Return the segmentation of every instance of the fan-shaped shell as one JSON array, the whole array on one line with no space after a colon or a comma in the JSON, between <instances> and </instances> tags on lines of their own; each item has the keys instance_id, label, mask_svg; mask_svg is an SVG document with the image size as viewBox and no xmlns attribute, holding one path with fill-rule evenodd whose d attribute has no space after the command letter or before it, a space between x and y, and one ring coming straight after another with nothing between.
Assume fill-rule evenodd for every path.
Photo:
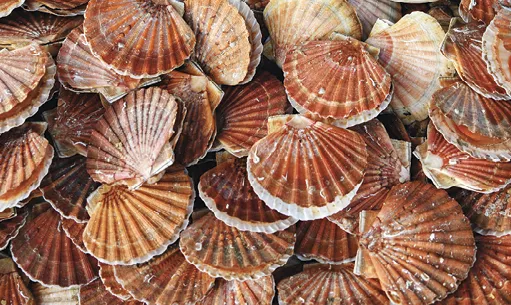
<instances>
[{"instance_id":1,"label":"fan-shaped shell","mask_svg":"<svg viewBox=\"0 0 511 305\"><path fill-rule=\"evenodd\" d=\"M95 181L108 184L119 183L134 187L140 185L151 177L159 173L174 162L173 153L168 141L172 134L177 111L177 104L174 97L166 91L156 87L142 89L130 93L124 98L112 104L98 122L92 132L87 152L87 170Z\"/></svg>"},{"instance_id":2,"label":"fan-shaped shell","mask_svg":"<svg viewBox=\"0 0 511 305\"><path fill-rule=\"evenodd\" d=\"M382 291L377 280L364 278L353 273L353 264L333 265L314 264L304 267L304 271L283 280L277 285L280 305L295 305L302 304L311 305L344 304L357 305L390 304Z\"/></svg>"},{"instance_id":3,"label":"fan-shaped shell","mask_svg":"<svg viewBox=\"0 0 511 305\"><path fill-rule=\"evenodd\" d=\"M181 251L189 262L195 265L198 269L215 277L221 277L227 280L240 280L257 279L270 274L278 267L284 265L293 252L293 246L296 239L294 226L282 231L271 234L242 231L228 226L215 217L212 213L208 213L196 221L182 232L179 244Z\"/></svg>"},{"instance_id":4,"label":"fan-shaped shell","mask_svg":"<svg viewBox=\"0 0 511 305\"><path fill-rule=\"evenodd\" d=\"M269 207L289 216L303 220L310 220L322 218L338 212L347 206L355 195L363 179L365 170L368 163L366 146L362 137L356 133L320 122L316 122L301 116L295 116L279 129L259 141L251 148L247 162L248 178L255 192Z\"/></svg>"},{"instance_id":5,"label":"fan-shaped shell","mask_svg":"<svg viewBox=\"0 0 511 305\"><path fill-rule=\"evenodd\" d=\"M456 290L460 281L465 279L475 260L475 242L469 221L464 215L458 203L449 197L445 191L436 189L432 185L416 181L396 186L392 189L375 221L361 237L359 247L368 253L382 287L393 304L431 304L446 297L450 293Z\"/></svg>"},{"instance_id":6,"label":"fan-shaped shell","mask_svg":"<svg viewBox=\"0 0 511 305\"><path fill-rule=\"evenodd\" d=\"M176 245L170 247L165 253L157 257L146 263L132 266L115 266L114 269L115 276L125 289L129 291L135 298L148 304L162 305L169 304L174 304L191 305L204 298L206 294L213 286L215 280L207 274L200 271L195 267L187 262Z\"/></svg>"},{"instance_id":7,"label":"fan-shaped shell","mask_svg":"<svg viewBox=\"0 0 511 305\"><path fill-rule=\"evenodd\" d=\"M269 275L256 280L247 280L242 282L234 280L232 281L227 281L221 278L218 278L214 286L203 300L197 303L197 305L248 305L271 304L275 294L275 284L273 276Z\"/></svg>"},{"instance_id":8,"label":"fan-shaped shell","mask_svg":"<svg viewBox=\"0 0 511 305\"><path fill-rule=\"evenodd\" d=\"M493 19L500 8L498 0L461 0L459 7L459 13L465 22L469 22L472 20L479 20L483 22L488 25Z\"/></svg>"},{"instance_id":9,"label":"fan-shaped shell","mask_svg":"<svg viewBox=\"0 0 511 305\"><path fill-rule=\"evenodd\" d=\"M363 38L366 39L371 31L371 30L378 19L387 20L393 23L397 22L402 16L401 11L401 4L397 2L390 0L347 0L354 8L359 18L363 28Z\"/></svg>"},{"instance_id":10,"label":"fan-shaped shell","mask_svg":"<svg viewBox=\"0 0 511 305\"><path fill-rule=\"evenodd\" d=\"M10 241L17 236L21 227L25 225L28 213L25 211L20 213L14 217L10 219L1 221L0 224L0 250L4 250L7 246Z\"/></svg>"},{"instance_id":11,"label":"fan-shaped shell","mask_svg":"<svg viewBox=\"0 0 511 305\"><path fill-rule=\"evenodd\" d=\"M0 258L0 302L4 304L15 305L35 305L35 300L31 293L27 288L23 280L18 273L15 265L11 258Z\"/></svg>"},{"instance_id":12,"label":"fan-shaped shell","mask_svg":"<svg viewBox=\"0 0 511 305\"><path fill-rule=\"evenodd\" d=\"M281 67L284 63L288 50L295 46L307 41L326 39L333 33L338 33L358 39L362 39L362 27L354 9L346 0L278 0L269 2L264 11L264 19L270 33L271 39L271 44L276 63ZM300 15L295 13L300 11Z\"/></svg>"},{"instance_id":13,"label":"fan-shaped shell","mask_svg":"<svg viewBox=\"0 0 511 305\"><path fill-rule=\"evenodd\" d=\"M96 279L96 280L86 285L80 287L79 294L79 304L82 305L142 305L142 303L135 301L131 300L125 301L116 297L108 291L100 279Z\"/></svg>"},{"instance_id":14,"label":"fan-shaped shell","mask_svg":"<svg viewBox=\"0 0 511 305\"><path fill-rule=\"evenodd\" d=\"M137 78L152 77L167 73L183 64L193 50L195 43L195 38L193 33L179 14L173 7L170 1L150 0L114 0L110 1L90 0L85 14L84 29L85 35L93 53L115 71L123 75L129 75Z\"/></svg>"},{"instance_id":15,"label":"fan-shaped shell","mask_svg":"<svg viewBox=\"0 0 511 305\"><path fill-rule=\"evenodd\" d=\"M5 0L0 3L0 18L3 17L7 16L16 8L22 5L25 1L26 0Z\"/></svg>"},{"instance_id":16,"label":"fan-shaped shell","mask_svg":"<svg viewBox=\"0 0 511 305\"><path fill-rule=\"evenodd\" d=\"M109 264L127 264L142 263L161 253L179 237L179 233L188 223L188 218L193 208L194 192L191 180L181 166L174 166L168 170L156 184L145 184L133 191L123 186L113 186L103 185L88 198L89 204L88 208L91 218L87 225L83 234L83 240L88 251L102 262Z\"/></svg>"},{"instance_id":17,"label":"fan-shaped shell","mask_svg":"<svg viewBox=\"0 0 511 305\"><path fill-rule=\"evenodd\" d=\"M52 286L50 287L42 285L38 283L35 283L31 285L30 289L34 297L36 304L43 305L79 305L78 300L79 287L69 287L63 288L56 286Z\"/></svg>"},{"instance_id":18,"label":"fan-shaped shell","mask_svg":"<svg viewBox=\"0 0 511 305\"><path fill-rule=\"evenodd\" d=\"M107 291L108 291L115 296L123 300L127 300L131 298L131 294L126 290L122 286L118 281L115 276L114 266L100 263L100 268L99 275Z\"/></svg>"},{"instance_id":19,"label":"fan-shaped shell","mask_svg":"<svg viewBox=\"0 0 511 305\"><path fill-rule=\"evenodd\" d=\"M428 104L433 93L440 88L439 77L449 75L453 73L450 63L440 52L440 47L445 35L444 31L436 20L427 14L420 12L412 12L399 20L396 24L372 33L366 42L372 46L380 48L379 61L391 76L394 86L394 93L390 105L406 125L416 121L422 121L428 117Z\"/></svg>"},{"instance_id":20,"label":"fan-shaped shell","mask_svg":"<svg viewBox=\"0 0 511 305\"><path fill-rule=\"evenodd\" d=\"M78 223L71 219L68 219L62 218L62 228L64 231L67 237L70 238L74 245L78 247L82 252L87 253L89 253L88 252L83 242L83 233L85 229L86 225L86 223Z\"/></svg>"}]
</instances>

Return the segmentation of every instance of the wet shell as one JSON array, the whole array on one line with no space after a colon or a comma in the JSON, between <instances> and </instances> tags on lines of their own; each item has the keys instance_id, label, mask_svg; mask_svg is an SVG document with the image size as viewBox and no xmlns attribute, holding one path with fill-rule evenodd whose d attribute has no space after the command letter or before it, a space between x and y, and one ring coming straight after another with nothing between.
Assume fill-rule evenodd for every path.
<instances>
[{"instance_id":1,"label":"wet shell","mask_svg":"<svg viewBox=\"0 0 511 305\"><path fill-rule=\"evenodd\" d=\"M138 186L153 176L161 172L173 163L174 159L172 150L168 142L172 134L178 106L174 97L166 91L156 87L142 89L130 93L124 98L112 104L98 122L92 132L87 152L87 170L95 181L108 184L118 183L134 187ZM134 130L132 126L138 126Z\"/></svg>"},{"instance_id":2,"label":"wet shell","mask_svg":"<svg viewBox=\"0 0 511 305\"><path fill-rule=\"evenodd\" d=\"M270 274L278 267L284 265L293 252L293 246L296 239L294 225L288 229L271 234L242 231L228 226L216 218L212 213L208 213L196 221L182 232L179 244L181 251L189 262L195 265L198 269L215 277L221 277L227 280L242 280L257 279Z\"/></svg>"},{"instance_id":3,"label":"wet shell","mask_svg":"<svg viewBox=\"0 0 511 305\"><path fill-rule=\"evenodd\" d=\"M333 33L338 33L358 39L362 39L362 27L354 9L346 0L278 0L269 2L264 11L264 19L270 33L271 39L272 54L275 58L276 63L281 67L284 63L288 50L295 46L307 41L326 39ZM295 13L300 11L300 15Z\"/></svg>"},{"instance_id":4,"label":"wet shell","mask_svg":"<svg viewBox=\"0 0 511 305\"><path fill-rule=\"evenodd\" d=\"M81 285L88 283L97 277L98 270L97 261L92 257L80 251L65 234L62 228L60 215L49 207L46 211L29 220L25 226L23 226L18 235L11 243L11 251L14 260L17 264L31 280L46 285L65 287Z\"/></svg>"},{"instance_id":5,"label":"wet shell","mask_svg":"<svg viewBox=\"0 0 511 305\"><path fill-rule=\"evenodd\" d=\"M117 280L114 273L114 266L100 263L100 268L99 275L107 291L108 291L115 296L123 300L127 300L131 298L131 296L129 292L123 288L121 284Z\"/></svg>"},{"instance_id":6,"label":"wet shell","mask_svg":"<svg viewBox=\"0 0 511 305\"><path fill-rule=\"evenodd\" d=\"M241 282L236 280L228 281L218 278L213 288L202 301L198 302L197 305L258 305L271 304L275 294L275 283L272 275L255 280L249 280Z\"/></svg>"},{"instance_id":7,"label":"wet shell","mask_svg":"<svg viewBox=\"0 0 511 305\"><path fill-rule=\"evenodd\" d=\"M461 0L459 7L459 13L465 22L469 22L472 20L479 20L483 22L488 25L493 19L500 8L498 0Z\"/></svg>"},{"instance_id":8,"label":"wet shell","mask_svg":"<svg viewBox=\"0 0 511 305\"><path fill-rule=\"evenodd\" d=\"M123 186L113 186L103 185L88 198L88 209L91 217L83 234L83 239L87 250L100 261L107 264L132 264L144 262L161 253L179 237L179 233L188 223L188 218L193 208L194 192L191 180L182 167L173 165L156 184L144 184L133 192Z\"/></svg>"},{"instance_id":9,"label":"wet shell","mask_svg":"<svg viewBox=\"0 0 511 305\"><path fill-rule=\"evenodd\" d=\"M30 288L31 292L33 293L36 304L41 305L79 305L78 300L79 287L69 287L63 288L55 286L50 287L44 286L38 283L33 283Z\"/></svg>"},{"instance_id":10,"label":"wet shell","mask_svg":"<svg viewBox=\"0 0 511 305\"><path fill-rule=\"evenodd\" d=\"M284 114L288 106L286 93L282 84L277 78L267 72L263 72L256 75L254 79L247 85L232 87L227 88L224 96L216 112L217 124L218 131L216 139L222 147L237 157L242 157L248 155L248 152L254 143L268 134L267 124L268 118L272 116Z\"/></svg>"},{"instance_id":11,"label":"wet shell","mask_svg":"<svg viewBox=\"0 0 511 305\"><path fill-rule=\"evenodd\" d=\"M362 137L354 132L311 120L301 116L295 116L279 129L259 141L251 148L247 162L248 178L255 192L269 207L278 211L283 214L302 220L308 220L319 219L333 214L345 208L353 198L361 184L368 164L366 146Z\"/></svg>"},{"instance_id":12,"label":"wet shell","mask_svg":"<svg viewBox=\"0 0 511 305\"><path fill-rule=\"evenodd\" d=\"M123 75L129 75L137 78L152 77L167 73L182 65L192 52L195 44L195 38L193 33L169 1L152 0L148 1L142 0L114 0L108 1L90 0L85 14L84 29L85 35L93 53L115 71Z\"/></svg>"},{"instance_id":13,"label":"wet shell","mask_svg":"<svg viewBox=\"0 0 511 305\"><path fill-rule=\"evenodd\" d=\"M449 197L446 191L435 189L432 185L416 181L396 186L392 189L376 219L369 229L361 236L359 248L368 253L382 287L393 304L431 304L446 297L450 293L454 292L461 281L465 279L475 260L475 243L469 220L464 215L458 203Z\"/></svg>"},{"instance_id":14,"label":"wet shell","mask_svg":"<svg viewBox=\"0 0 511 305\"><path fill-rule=\"evenodd\" d=\"M86 285L80 287L79 294L79 304L82 305L142 305L142 303L135 301L131 300L125 301L116 297L108 291L100 279L96 279L96 280Z\"/></svg>"},{"instance_id":15,"label":"wet shell","mask_svg":"<svg viewBox=\"0 0 511 305\"><path fill-rule=\"evenodd\" d=\"M280 305L300 305L298 304L313 305L343 304L350 305L380 305L389 304L389 300L385 296L380 287L378 281L371 279L366 279L353 273L353 264L331 265L314 264L305 267L304 271L283 280L277 285Z\"/></svg>"},{"instance_id":16,"label":"wet shell","mask_svg":"<svg viewBox=\"0 0 511 305\"><path fill-rule=\"evenodd\" d=\"M83 233L85 229L86 225L86 223L78 223L71 219L68 219L62 218L62 228L64 231L66 235L73 243L76 246L84 253L88 253L88 252L83 242Z\"/></svg>"},{"instance_id":17,"label":"wet shell","mask_svg":"<svg viewBox=\"0 0 511 305\"><path fill-rule=\"evenodd\" d=\"M35 300L31 293L27 288L23 280L19 274L13 261L9 258L0 258L0 303L8 305L35 305Z\"/></svg>"},{"instance_id":18,"label":"wet shell","mask_svg":"<svg viewBox=\"0 0 511 305\"><path fill-rule=\"evenodd\" d=\"M295 47L288 52L283 68L284 74L284 85L291 104L301 113L309 112L320 117L328 119L342 120L341 127L352 126L372 119L387 107L391 99L391 90L392 82L390 76L377 61L366 50L363 44L354 39L347 37L345 39L332 41L311 41ZM325 71L320 75L314 71Z\"/></svg>"},{"instance_id":19,"label":"wet shell","mask_svg":"<svg viewBox=\"0 0 511 305\"><path fill-rule=\"evenodd\" d=\"M135 298L148 304L162 305L171 304L191 305L204 298L206 294L213 286L215 280L207 274L200 271L195 267L187 262L175 244L169 248L165 253L157 257L146 263L132 266L115 266L114 269L115 276L125 289L129 291Z\"/></svg>"},{"instance_id":20,"label":"wet shell","mask_svg":"<svg viewBox=\"0 0 511 305\"><path fill-rule=\"evenodd\" d=\"M46 128L46 123L27 123L22 126L14 129L4 134L0 135L0 175L2 178L0 181L0 210L14 207L22 200L28 197L32 191L38 187L44 177L47 173L53 158L53 149L43 135ZM20 168L25 169L20 172Z\"/></svg>"},{"instance_id":21,"label":"wet shell","mask_svg":"<svg viewBox=\"0 0 511 305\"><path fill-rule=\"evenodd\" d=\"M387 20L393 23L397 22L402 16L401 11L401 4L397 2L390 0L347 0L354 8L359 18L363 28L363 38L366 39L371 31L371 30L378 19Z\"/></svg>"},{"instance_id":22,"label":"wet shell","mask_svg":"<svg viewBox=\"0 0 511 305\"><path fill-rule=\"evenodd\" d=\"M3 17L7 16L16 8L22 5L25 1L26 0L5 0L0 3L0 18Z\"/></svg>"},{"instance_id":23,"label":"wet shell","mask_svg":"<svg viewBox=\"0 0 511 305\"><path fill-rule=\"evenodd\" d=\"M287 228L297 222L295 218L289 217L269 208L265 204L254 192L248 180L246 166L246 159L231 159L219 164L214 168L208 171L201 176L198 188L201 198L209 209L213 211L216 217L228 225L233 226L240 230L267 233L274 233Z\"/></svg>"},{"instance_id":24,"label":"wet shell","mask_svg":"<svg viewBox=\"0 0 511 305\"><path fill-rule=\"evenodd\" d=\"M372 33L366 42L372 46L380 48L379 61L391 76L394 86L394 94L390 104L392 108L405 124L409 124L415 121L422 121L428 117L428 104L433 93L440 88L439 77L449 75L453 73L450 63L440 52L440 46L444 38L445 34L438 22L433 17L421 12L413 12L401 19L395 24Z\"/></svg>"},{"instance_id":25,"label":"wet shell","mask_svg":"<svg viewBox=\"0 0 511 305\"><path fill-rule=\"evenodd\" d=\"M25 211L19 213L13 218L6 220L0 222L0 250L4 250L7 246L10 241L17 236L21 227L25 225L28 213Z\"/></svg>"}]
</instances>

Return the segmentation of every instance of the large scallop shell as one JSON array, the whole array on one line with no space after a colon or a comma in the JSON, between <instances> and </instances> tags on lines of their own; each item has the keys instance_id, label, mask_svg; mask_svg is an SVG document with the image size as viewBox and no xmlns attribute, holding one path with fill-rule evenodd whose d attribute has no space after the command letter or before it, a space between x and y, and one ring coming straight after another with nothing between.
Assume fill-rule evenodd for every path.
<instances>
[{"instance_id":1,"label":"large scallop shell","mask_svg":"<svg viewBox=\"0 0 511 305\"><path fill-rule=\"evenodd\" d=\"M88 252L83 242L83 233L85 229L86 225L86 223L79 223L71 219L68 219L62 218L62 228L64 231L67 237L70 238L74 245L76 245L82 252L87 253L89 253Z\"/></svg>"},{"instance_id":2,"label":"large scallop shell","mask_svg":"<svg viewBox=\"0 0 511 305\"><path fill-rule=\"evenodd\" d=\"M114 272L116 277L123 287L133 295L135 299L142 301L148 304L162 305L171 304L192 305L203 298L206 294L213 286L215 280L207 274L200 271L194 266L186 261L178 246L174 245L169 248L165 253L157 257L146 263L130 266L114 266Z\"/></svg>"},{"instance_id":3,"label":"large scallop shell","mask_svg":"<svg viewBox=\"0 0 511 305\"><path fill-rule=\"evenodd\" d=\"M142 263L161 253L179 237L179 233L188 223L188 218L193 208L194 194L192 181L182 166L172 166L156 184L145 184L133 191L124 186L113 186L103 185L89 197L88 210L91 218L87 225L83 234L83 240L88 251L100 261L107 264L127 264Z\"/></svg>"},{"instance_id":4,"label":"large scallop shell","mask_svg":"<svg viewBox=\"0 0 511 305\"><path fill-rule=\"evenodd\" d=\"M300 305L298 304L313 305L343 304L358 305L384 305L389 304L389 301L381 290L379 283L373 279L366 279L353 273L353 264L333 265L313 264L304 267L304 271L283 280L277 286L280 305Z\"/></svg>"},{"instance_id":5,"label":"large scallop shell","mask_svg":"<svg viewBox=\"0 0 511 305\"><path fill-rule=\"evenodd\" d=\"M108 184L119 183L134 187L138 186L160 172L173 163L174 159L173 152L168 141L171 137L178 107L174 97L165 90L155 87L143 89L130 93L124 98L112 104L98 122L92 132L87 152L87 170L95 181Z\"/></svg>"},{"instance_id":6,"label":"large scallop shell","mask_svg":"<svg viewBox=\"0 0 511 305\"><path fill-rule=\"evenodd\" d=\"M289 49L303 42L314 40L319 40L329 38L331 34L338 33L358 39L362 39L362 27L354 9L346 0L274 0L269 2L264 11L264 19L270 33L272 52L276 62L279 66L283 65L287 53ZM300 11L300 15L295 13Z\"/></svg>"},{"instance_id":7,"label":"large scallop shell","mask_svg":"<svg viewBox=\"0 0 511 305\"><path fill-rule=\"evenodd\" d=\"M280 128L259 141L251 148L247 162L248 178L255 192L269 207L289 216L302 220L310 220L322 218L338 212L347 206L355 195L362 182L368 163L366 145L362 137L354 132L311 120L302 116L297 115Z\"/></svg>"},{"instance_id":8,"label":"large scallop shell","mask_svg":"<svg viewBox=\"0 0 511 305\"><path fill-rule=\"evenodd\" d=\"M82 305L143 305L143 303L137 301L131 300L123 301L125 300L120 299L109 292L99 278L86 285L80 287L79 294L79 304Z\"/></svg>"},{"instance_id":9,"label":"large scallop shell","mask_svg":"<svg viewBox=\"0 0 511 305\"><path fill-rule=\"evenodd\" d=\"M121 283L116 279L115 274L114 266L105 264L99 263L100 268L99 275L107 291L108 291L115 296L123 300L127 300L132 297L130 293L122 287Z\"/></svg>"},{"instance_id":10,"label":"large scallop shell","mask_svg":"<svg viewBox=\"0 0 511 305\"><path fill-rule=\"evenodd\" d=\"M242 231L227 225L215 217L212 213L208 213L196 221L182 232L179 243L181 251L189 262L195 265L198 269L215 277L221 277L227 280L242 280L257 279L270 274L278 267L284 265L293 252L293 246L296 239L294 226L282 231L271 234Z\"/></svg>"},{"instance_id":11,"label":"large scallop shell","mask_svg":"<svg viewBox=\"0 0 511 305\"><path fill-rule=\"evenodd\" d=\"M10 219L1 221L0 224L0 250L4 250L7 246L10 241L17 236L22 226L24 226L27 218L28 212L24 211L19 213L14 217Z\"/></svg>"},{"instance_id":12,"label":"large scallop shell","mask_svg":"<svg viewBox=\"0 0 511 305\"><path fill-rule=\"evenodd\" d=\"M47 173L53 158L53 149L43 135L46 129L46 123L27 123L22 126L14 129L4 134L0 135L0 175L2 178L0 181L0 210L15 207L20 201L25 199L29 196L31 192L37 188L43 178Z\"/></svg>"},{"instance_id":13,"label":"large scallop shell","mask_svg":"<svg viewBox=\"0 0 511 305\"><path fill-rule=\"evenodd\" d=\"M397 22L402 16L401 11L401 4L397 2L390 0L348 0L349 3L354 7L362 25L363 29L363 39L366 39L371 31L371 30L378 19L387 20L393 23Z\"/></svg>"},{"instance_id":14,"label":"large scallop shell","mask_svg":"<svg viewBox=\"0 0 511 305\"><path fill-rule=\"evenodd\" d=\"M33 283L30 288L35 300L37 305L79 305L78 299L79 287L69 287L63 288L56 286L50 286L52 287L45 286L39 283Z\"/></svg>"},{"instance_id":15,"label":"large scallop shell","mask_svg":"<svg viewBox=\"0 0 511 305\"><path fill-rule=\"evenodd\" d=\"M440 46L444 38L445 34L437 20L427 14L420 12L414 12L402 18L395 24L371 33L366 42L372 46L380 48L379 61L391 76L394 84L394 93L390 105L399 117L407 124L417 121L422 121L428 117L428 104L433 93L440 88L439 77L449 75L453 72L449 62L440 52Z\"/></svg>"},{"instance_id":16,"label":"large scallop shell","mask_svg":"<svg viewBox=\"0 0 511 305\"><path fill-rule=\"evenodd\" d=\"M87 5L88 0L25 0L23 8L29 11L39 11L56 15L61 16L70 16L83 15Z\"/></svg>"},{"instance_id":17,"label":"large scallop shell","mask_svg":"<svg viewBox=\"0 0 511 305\"><path fill-rule=\"evenodd\" d=\"M459 7L459 13L465 22L469 22L473 20L479 20L483 22L488 25L493 19L500 8L498 0L461 0Z\"/></svg>"},{"instance_id":18,"label":"large scallop shell","mask_svg":"<svg viewBox=\"0 0 511 305\"><path fill-rule=\"evenodd\" d=\"M271 304L275 294L275 283L272 275L269 275L256 280L236 281L237 280L227 281L221 278L217 279L215 285L206 296L203 300L198 302L197 305L267 305Z\"/></svg>"},{"instance_id":19,"label":"large scallop shell","mask_svg":"<svg viewBox=\"0 0 511 305\"><path fill-rule=\"evenodd\" d=\"M26 286L18 272L14 263L11 258L0 258L0 303L8 305L36 305L34 298L29 290Z\"/></svg>"},{"instance_id":20,"label":"large scallop shell","mask_svg":"<svg viewBox=\"0 0 511 305\"><path fill-rule=\"evenodd\" d=\"M16 8L22 5L25 1L26 0L5 0L0 3L0 18L3 17L7 16Z\"/></svg>"}]
</instances>

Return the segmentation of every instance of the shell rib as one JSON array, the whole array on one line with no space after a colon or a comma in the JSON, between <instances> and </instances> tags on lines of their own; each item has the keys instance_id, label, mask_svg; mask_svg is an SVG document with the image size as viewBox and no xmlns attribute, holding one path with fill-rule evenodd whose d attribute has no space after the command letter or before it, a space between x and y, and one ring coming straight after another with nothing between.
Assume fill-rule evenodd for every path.
<instances>
[{"instance_id":1,"label":"shell rib","mask_svg":"<svg viewBox=\"0 0 511 305\"><path fill-rule=\"evenodd\" d=\"M369 35L374 25L378 19L385 20L389 21L393 23L397 22L402 16L401 11L401 4L397 2L390 0L348 0L355 10L359 18L363 28L363 39L366 39Z\"/></svg>"},{"instance_id":2,"label":"shell rib","mask_svg":"<svg viewBox=\"0 0 511 305\"><path fill-rule=\"evenodd\" d=\"M115 270L113 265L110 265L99 263L100 268L99 275L107 291L119 298L123 300L127 300L133 297L131 295L127 290L125 290L116 278L115 275Z\"/></svg>"},{"instance_id":3,"label":"shell rib","mask_svg":"<svg viewBox=\"0 0 511 305\"><path fill-rule=\"evenodd\" d=\"M0 250L4 250L8 245L11 240L17 236L21 228L21 227L25 225L27 218L28 214L27 210L19 213L14 217L10 219L1 221L0 224Z\"/></svg>"},{"instance_id":4,"label":"shell rib","mask_svg":"<svg viewBox=\"0 0 511 305\"><path fill-rule=\"evenodd\" d=\"M11 258L0 258L0 302L11 305L34 305L36 304L31 292L26 286L18 272L14 263Z\"/></svg>"},{"instance_id":5,"label":"shell rib","mask_svg":"<svg viewBox=\"0 0 511 305\"><path fill-rule=\"evenodd\" d=\"M465 22L469 22L473 20L479 20L483 22L488 25L494 18L497 12L500 8L498 0L461 0L459 7L459 13Z\"/></svg>"},{"instance_id":6,"label":"shell rib","mask_svg":"<svg viewBox=\"0 0 511 305\"><path fill-rule=\"evenodd\" d=\"M0 3L0 18L3 17L7 16L16 8L22 5L25 1L26 0L5 0Z\"/></svg>"},{"instance_id":7,"label":"shell rib","mask_svg":"<svg viewBox=\"0 0 511 305\"><path fill-rule=\"evenodd\" d=\"M272 275L270 275L257 280L237 281L229 281L219 278L214 286L202 301L198 301L197 305L248 305L271 304L275 294L275 283Z\"/></svg>"},{"instance_id":8,"label":"shell rib","mask_svg":"<svg viewBox=\"0 0 511 305\"><path fill-rule=\"evenodd\" d=\"M143 303L136 301L131 300L125 301L116 297L108 291L100 279L96 279L96 280L86 285L80 287L79 293L78 297L80 305L143 305Z\"/></svg>"},{"instance_id":9,"label":"shell rib","mask_svg":"<svg viewBox=\"0 0 511 305\"><path fill-rule=\"evenodd\" d=\"M79 305L78 297L79 289L78 287L69 287L63 288L54 286L50 287L45 286L39 283L33 283L30 288L36 302L36 304L45 305Z\"/></svg>"},{"instance_id":10,"label":"shell rib","mask_svg":"<svg viewBox=\"0 0 511 305\"><path fill-rule=\"evenodd\" d=\"M78 223L71 219L68 219L62 218L62 228L66 235L73 243L76 246L84 253L88 253L88 252L83 242L83 233L85 229L86 225L86 223Z\"/></svg>"}]
</instances>

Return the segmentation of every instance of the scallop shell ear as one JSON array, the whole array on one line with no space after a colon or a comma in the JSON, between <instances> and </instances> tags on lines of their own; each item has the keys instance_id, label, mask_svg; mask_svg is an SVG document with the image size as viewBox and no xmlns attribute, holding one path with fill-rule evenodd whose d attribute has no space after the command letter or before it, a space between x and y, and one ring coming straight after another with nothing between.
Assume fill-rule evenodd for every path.
<instances>
[{"instance_id":1,"label":"scallop shell ear","mask_svg":"<svg viewBox=\"0 0 511 305\"><path fill-rule=\"evenodd\" d=\"M32 11L39 11L60 16L70 16L83 15L85 11L87 4L88 0L69 0L71 1L63 0L26 0L23 7L25 10Z\"/></svg>"},{"instance_id":2,"label":"scallop shell ear","mask_svg":"<svg viewBox=\"0 0 511 305\"><path fill-rule=\"evenodd\" d=\"M189 262L195 265L198 269L215 277L221 277L227 280L242 280L257 279L270 274L278 267L284 265L293 252L293 246L296 240L294 226L282 231L271 234L242 231L228 226L215 217L212 213L208 213L196 221L182 232L179 243L181 251Z\"/></svg>"},{"instance_id":3,"label":"scallop shell ear","mask_svg":"<svg viewBox=\"0 0 511 305\"><path fill-rule=\"evenodd\" d=\"M132 297L130 293L126 290L121 285L116 278L114 272L114 266L100 263L99 265L100 267L99 275L107 291L120 299L124 300L128 300Z\"/></svg>"},{"instance_id":4,"label":"scallop shell ear","mask_svg":"<svg viewBox=\"0 0 511 305\"><path fill-rule=\"evenodd\" d=\"M36 304L47 305L78 305L79 303L78 299L79 287L69 287L63 288L56 286L52 286L48 287L40 284L41 283L33 283L30 288L35 300Z\"/></svg>"},{"instance_id":5,"label":"scallop shell ear","mask_svg":"<svg viewBox=\"0 0 511 305\"><path fill-rule=\"evenodd\" d=\"M279 304L295 305L304 304L310 304L325 305L335 303L378 305L388 304L388 300L382 292L378 281L361 277L356 275L352 272L353 268L353 264L332 265L314 264L305 266L303 271L297 274L283 280L277 285Z\"/></svg>"},{"instance_id":6,"label":"scallop shell ear","mask_svg":"<svg viewBox=\"0 0 511 305\"><path fill-rule=\"evenodd\" d=\"M391 301L397 304L430 304L443 299L450 293L454 292L461 281L465 279L475 260L476 247L470 223L464 215L458 203L449 197L445 191L436 189L432 185L421 182L410 182L394 187L389 194L381 210L369 229L361 237L359 246L368 253L382 287Z\"/></svg>"},{"instance_id":7,"label":"scallop shell ear","mask_svg":"<svg viewBox=\"0 0 511 305\"><path fill-rule=\"evenodd\" d=\"M281 67L285 60L286 55L289 49L306 41L326 39L335 32L358 39L362 38L362 27L354 9L347 1L343 0L301 0L297 1L293 0L278 0L269 2L264 11L264 19L270 33L274 56L277 64ZM300 16L296 15L297 10L300 12Z\"/></svg>"},{"instance_id":8,"label":"scallop shell ear","mask_svg":"<svg viewBox=\"0 0 511 305\"><path fill-rule=\"evenodd\" d=\"M379 18L380 19L387 20L393 23L397 22L402 16L401 11L401 4L397 2L390 0L348 0L355 10L359 18L363 28L363 39L366 39L369 35L373 26Z\"/></svg>"},{"instance_id":9,"label":"scallop shell ear","mask_svg":"<svg viewBox=\"0 0 511 305\"><path fill-rule=\"evenodd\" d=\"M372 46L380 48L379 61L392 78L394 86L394 94L390 104L393 109L407 125L415 121L422 121L428 117L428 104L433 93L440 88L438 77L452 75L454 72L450 63L440 52L440 46L444 38L445 34L438 22L433 17L421 12L414 12L405 16L395 24L370 35L366 42Z\"/></svg>"},{"instance_id":10,"label":"scallop shell ear","mask_svg":"<svg viewBox=\"0 0 511 305\"><path fill-rule=\"evenodd\" d=\"M200 271L195 267L187 262L176 245L169 248L165 253L157 257L146 263L130 266L114 266L114 272L116 277L123 287L133 295L135 299L142 301L148 304L162 305L169 304L194 304L198 301L204 298L207 292L213 287L215 279L207 274Z\"/></svg>"},{"instance_id":11,"label":"scallop shell ear","mask_svg":"<svg viewBox=\"0 0 511 305\"><path fill-rule=\"evenodd\" d=\"M116 297L108 291L100 279L97 279L86 285L80 287L79 292L78 300L80 305L143 305L143 303L135 301L125 301Z\"/></svg>"},{"instance_id":12,"label":"scallop shell ear","mask_svg":"<svg viewBox=\"0 0 511 305\"><path fill-rule=\"evenodd\" d=\"M0 4L0 18L3 17L7 16L16 8L22 5L25 1L26 0L5 0L7 1L2 1Z\"/></svg>"},{"instance_id":13,"label":"scallop shell ear","mask_svg":"<svg viewBox=\"0 0 511 305\"><path fill-rule=\"evenodd\" d=\"M481 0L477 1L471 0L461 0L459 7L459 14L465 22L469 22L473 20L479 20L483 22L488 25L494 18L496 14L500 8L498 0Z\"/></svg>"},{"instance_id":14,"label":"scallop shell ear","mask_svg":"<svg viewBox=\"0 0 511 305\"><path fill-rule=\"evenodd\" d=\"M0 259L0 299L7 303L5 304L20 305L30 305L34 304L35 300L30 291L26 286L23 280L19 274L14 263L11 258L6 257Z\"/></svg>"},{"instance_id":15,"label":"scallop shell ear","mask_svg":"<svg viewBox=\"0 0 511 305\"><path fill-rule=\"evenodd\" d=\"M197 305L228 305L245 304L249 305L262 304L271 304L275 294L275 282L272 275L269 275L256 280L247 280L242 282L234 280L230 281L227 281L221 278L218 278L215 285L206 296L203 300L198 302Z\"/></svg>"},{"instance_id":16,"label":"scallop shell ear","mask_svg":"<svg viewBox=\"0 0 511 305\"><path fill-rule=\"evenodd\" d=\"M27 219L28 211L23 211L14 217L10 219L0 221L0 250L5 250L11 240L17 236L21 227L25 225Z\"/></svg>"}]
</instances>

